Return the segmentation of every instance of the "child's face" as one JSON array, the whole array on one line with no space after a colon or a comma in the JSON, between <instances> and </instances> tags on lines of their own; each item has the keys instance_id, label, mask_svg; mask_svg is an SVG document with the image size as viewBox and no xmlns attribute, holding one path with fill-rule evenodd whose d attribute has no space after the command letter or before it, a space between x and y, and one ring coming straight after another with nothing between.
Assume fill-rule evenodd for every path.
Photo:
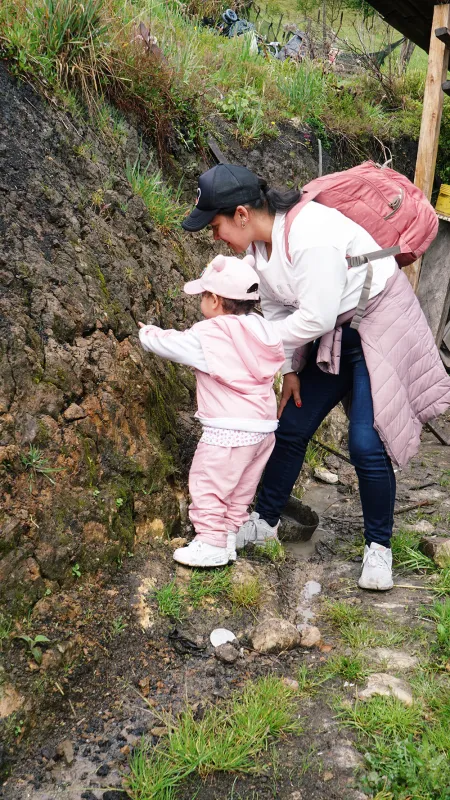
<instances>
[{"instance_id":1,"label":"child's face","mask_svg":"<svg viewBox=\"0 0 450 800\"><path fill-rule=\"evenodd\" d=\"M216 295L212 293L203 293L201 301L201 312L205 319L209 319L213 318L219 315L223 315L224 313L222 305L220 298Z\"/></svg>"}]
</instances>

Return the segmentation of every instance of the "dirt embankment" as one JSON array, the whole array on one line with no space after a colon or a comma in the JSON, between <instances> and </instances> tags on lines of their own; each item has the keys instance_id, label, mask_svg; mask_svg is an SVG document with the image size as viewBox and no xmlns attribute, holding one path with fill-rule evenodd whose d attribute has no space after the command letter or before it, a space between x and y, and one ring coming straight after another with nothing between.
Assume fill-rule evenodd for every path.
<instances>
[{"instance_id":1,"label":"dirt embankment","mask_svg":"<svg viewBox=\"0 0 450 800\"><path fill-rule=\"evenodd\" d=\"M142 353L137 338L137 322L152 317L164 327L184 327L196 321L197 301L184 301L180 291L184 281L199 273L214 252L209 235L163 234L156 228L141 198L134 196L124 176L126 162L133 164L139 156L143 165L153 153L130 125L124 124L120 135L101 136L96 128L43 101L27 84L18 84L2 65L0 71L0 278L1 285L0 388L0 465L3 502L0 514L0 602L7 603L11 613L27 611L36 600L109 563L114 564L139 541L155 534L176 535L183 515L180 506L187 470L198 433L191 420L195 386L191 372ZM225 124L216 119L218 138L228 160L244 163L280 187L302 183L314 176L316 168L308 138L288 125L279 138L253 150L243 151ZM173 168L184 175L187 200L194 193L196 175L213 164L180 152Z\"/></svg>"}]
</instances>

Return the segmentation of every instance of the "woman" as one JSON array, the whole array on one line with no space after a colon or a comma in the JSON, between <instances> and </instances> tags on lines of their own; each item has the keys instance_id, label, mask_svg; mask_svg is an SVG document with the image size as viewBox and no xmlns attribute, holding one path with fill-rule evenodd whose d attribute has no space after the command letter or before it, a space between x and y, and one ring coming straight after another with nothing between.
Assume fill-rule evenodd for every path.
<instances>
[{"instance_id":1,"label":"woman","mask_svg":"<svg viewBox=\"0 0 450 800\"><path fill-rule=\"evenodd\" d=\"M374 261L369 300L357 332L349 326L365 283L367 264L348 270L347 258L381 249L367 231L337 211L314 202L307 203L294 219L288 235L289 256L285 244L285 214L299 202L302 193L294 190L283 193L268 188L265 182L244 167L222 163L200 175L196 206L183 223L184 230L195 231L211 225L215 240L225 241L236 253L246 250L254 254L260 279L261 306L265 317L275 322L284 344L286 358L275 448L267 465L255 511L238 533L237 547L276 537L279 520L301 468L309 439L332 408L349 395L349 452L358 477L366 541L359 587L384 591L393 587L391 540L396 487L393 464L403 468L419 447L421 426L450 407L450 381L442 365L430 331L406 276L399 270L393 256Z\"/></svg>"}]
</instances>

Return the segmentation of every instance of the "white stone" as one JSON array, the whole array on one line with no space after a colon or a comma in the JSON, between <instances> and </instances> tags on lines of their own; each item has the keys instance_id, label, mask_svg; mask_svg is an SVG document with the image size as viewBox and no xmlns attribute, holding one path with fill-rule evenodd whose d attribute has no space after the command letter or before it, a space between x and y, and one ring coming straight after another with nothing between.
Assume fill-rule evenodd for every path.
<instances>
[{"instance_id":1,"label":"white stone","mask_svg":"<svg viewBox=\"0 0 450 800\"><path fill-rule=\"evenodd\" d=\"M427 534L434 532L435 526L426 520L421 520L414 524L404 524L401 526L403 530Z\"/></svg>"},{"instance_id":2,"label":"white stone","mask_svg":"<svg viewBox=\"0 0 450 800\"><path fill-rule=\"evenodd\" d=\"M314 477L319 480L325 483L330 484L337 484L339 480L338 475L335 474L325 469L316 467L314 470Z\"/></svg>"},{"instance_id":3,"label":"white stone","mask_svg":"<svg viewBox=\"0 0 450 800\"><path fill-rule=\"evenodd\" d=\"M404 671L414 668L418 663L418 658L403 651L380 647L366 650L366 654L369 659L373 659L377 663L386 665L386 668L392 670Z\"/></svg>"},{"instance_id":4,"label":"white stone","mask_svg":"<svg viewBox=\"0 0 450 800\"><path fill-rule=\"evenodd\" d=\"M301 637L300 645L304 647L313 647L321 641L321 632L317 627L306 624L302 624L298 626Z\"/></svg>"},{"instance_id":5,"label":"white stone","mask_svg":"<svg viewBox=\"0 0 450 800\"><path fill-rule=\"evenodd\" d=\"M300 633L294 625L286 620L279 618L268 618L257 625L250 635L252 645L255 650L262 653L276 653L292 649L299 646L301 641Z\"/></svg>"},{"instance_id":6,"label":"white stone","mask_svg":"<svg viewBox=\"0 0 450 800\"><path fill-rule=\"evenodd\" d=\"M386 673L374 673L368 677L367 687L357 693L357 697L362 700L367 699L375 695L395 697L408 706L412 705L413 701L412 693L409 684L402 680Z\"/></svg>"},{"instance_id":7,"label":"white stone","mask_svg":"<svg viewBox=\"0 0 450 800\"><path fill-rule=\"evenodd\" d=\"M216 628L211 632L210 637L210 642L214 647L218 647L226 643L233 642L236 638L235 634L229 630L224 628Z\"/></svg>"}]
</instances>

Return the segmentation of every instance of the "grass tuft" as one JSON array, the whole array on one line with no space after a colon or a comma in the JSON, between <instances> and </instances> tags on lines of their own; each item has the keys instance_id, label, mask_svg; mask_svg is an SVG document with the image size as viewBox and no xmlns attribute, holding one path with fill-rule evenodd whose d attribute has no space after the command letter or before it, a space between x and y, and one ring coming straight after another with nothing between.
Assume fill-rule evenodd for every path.
<instances>
[{"instance_id":1,"label":"grass tuft","mask_svg":"<svg viewBox=\"0 0 450 800\"><path fill-rule=\"evenodd\" d=\"M230 590L231 582L230 568L226 567L219 570L207 571L201 569L193 570L187 591L187 598L194 607L199 606L204 598L209 597L216 597L227 594Z\"/></svg>"},{"instance_id":2,"label":"grass tuft","mask_svg":"<svg viewBox=\"0 0 450 800\"><path fill-rule=\"evenodd\" d=\"M392 550L394 566L398 569L407 571L432 572L437 570L432 560L419 551L418 547L422 534L412 531L400 530L394 534L392 541Z\"/></svg>"},{"instance_id":3,"label":"grass tuft","mask_svg":"<svg viewBox=\"0 0 450 800\"><path fill-rule=\"evenodd\" d=\"M133 165L127 162L126 171L126 176L135 194L141 196L152 218L161 230L169 230L179 227L189 208L186 204L180 203L181 185L174 191L164 180L160 170L155 171L150 161L143 169L138 158Z\"/></svg>"},{"instance_id":4,"label":"grass tuft","mask_svg":"<svg viewBox=\"0 0 450 800\"><path fill-rule=\"evenodd\" d=\"M262 586L258 576L252 578L248 578L245 582L239 583L232 583L228 592L228 597L234 606L238 608L243 608L247 609L259 607L262 597Z\"/></svg>"},{"instance_id":5,"label":"grass tuft","mask_svg":"<svg viewBox=\"0 0 450 800\"><path fill-rule=\"evenodd\" d=\"M188 707L175 722L173 718L163 717L169 732L152 751L145 743L132 755L127 790L134 800L175 800L177 789L185 778L195 772L204 777L214 772L254 772L257 766L257 759L267 748L271 739L287 733L300 733L300 727L292 700L292 692L276 677L268 676L246 686L242 694L235 694L222 706L208 707L200 720L195 718L192 709Z\"/></svg>"},{"instance_id":6,"label":"grass tuft","mask_svg":"<svg viewBox=\"0 0 450 800\"><path fill-rule=\"evenodd\" d=\"M263 546L258 546L255 551L259 557L272 563L283 563L286 559L286 552L281 542L277 539L268 539Z\"/></svg>"},{"instance_id":7,"label":"grass tuft","mask_svg":"<svg viewBox=\"0 0 450 800\"><path fill-rule=\"evenodd\" d=\"M184 608L185 604L183 595L179 587L176 583L175 577L172 581L155 591L154 596L157 603L159 612L161 615L171 617L177 620L181 620L185 616L185 612Z\"/></svg>"}]
</instances>

